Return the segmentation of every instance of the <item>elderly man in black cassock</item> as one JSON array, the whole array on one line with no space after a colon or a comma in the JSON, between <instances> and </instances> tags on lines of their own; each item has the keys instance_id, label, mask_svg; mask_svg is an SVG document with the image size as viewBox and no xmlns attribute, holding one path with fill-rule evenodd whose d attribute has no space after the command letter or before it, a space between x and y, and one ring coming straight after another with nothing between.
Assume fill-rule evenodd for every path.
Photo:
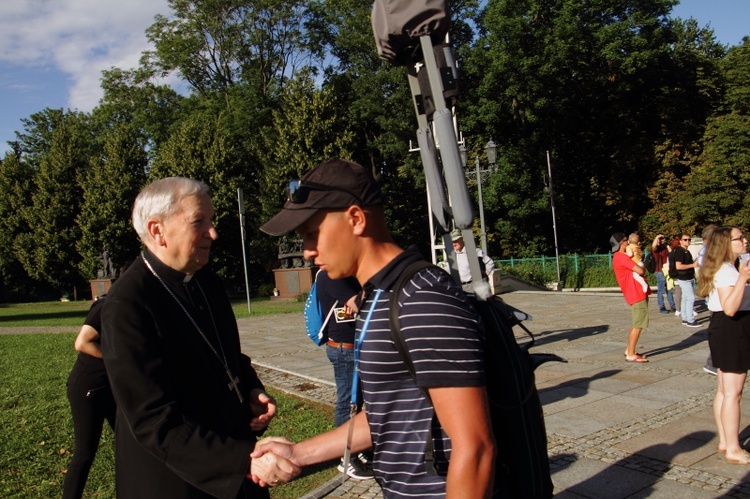
<instances>
[{"instance_id":1,"label":"elderly man in black cassock","mask_svg":"<svg viewBox=\"0 0 750 499\"><path fill-rule=\"evenodd\" d=\"M269 493L248 479L253 475L271 486L288 480L300 471L288 461L272 455L268 460L249 458L258 436L276 413L276 402L266 393L247 356L241 354L236 320L220 279L206 267L212 241L219 237L211 221L214 213L205 183L175 176L151 183L136 197L131 221L146 249L112 286L102 312L102 353L118 408L116 435L116 484L118 498L266 498Z\"/></svg>"}]
</instances>

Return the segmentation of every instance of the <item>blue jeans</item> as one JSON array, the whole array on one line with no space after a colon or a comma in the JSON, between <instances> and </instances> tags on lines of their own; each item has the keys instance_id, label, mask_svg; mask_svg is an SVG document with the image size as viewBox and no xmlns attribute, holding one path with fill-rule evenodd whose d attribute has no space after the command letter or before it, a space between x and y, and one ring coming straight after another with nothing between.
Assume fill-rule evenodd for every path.
<instances>
[{"instance_id":1,"label":"blue jeans","mask_svg":"<svg viewBox=\"0 0 750 499\"><path fill-rule=\"evenodd\" d=\"M665 310L664 295L666 294L671 311L675 311L676 309L673 296L673 290L666 290L666 278L662 272L654 272L657 280L657 299L660 310Z\"/></svg>"},{"instance_id":2,"label":"blue jeans","mask_svg":"<svg viewBox=\"0 0 750 499\"><path fill-rule=\"evenodd\" d=\"M695 319L693 312L693 308L695 299L694 288L694 282L691 278L690 280L675 280L675 285L680 286L682 292L681 305L681 312L682 320L688 322L693 322Z\"/></svg>"},{"instance_id":3,"label":"blue jeans","mask_svg":"<svg viewBox=\"0 0 750 499\"><path fill-rule=\"evenodd\" d=\"M354 371L354 349L348 349L340 347L333 347L326 345L326 353L333 367L337 393L337 401L335 415L335 426L337 427L345 423L349 420L351 391ZM358 388L358 406L361 406L361 392Z\"/></svg>"}]
</instances>

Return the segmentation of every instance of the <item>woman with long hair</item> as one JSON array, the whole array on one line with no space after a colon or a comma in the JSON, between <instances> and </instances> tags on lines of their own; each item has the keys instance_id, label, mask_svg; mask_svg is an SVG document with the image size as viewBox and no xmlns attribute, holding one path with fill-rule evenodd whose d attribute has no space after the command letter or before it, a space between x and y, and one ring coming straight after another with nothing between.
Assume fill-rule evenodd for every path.
<instances>
[{"instance_id":1,"label":"woman with long hair","mask_svg":"<svg viewBox=\"0 0 750 499\"><path fill-rule=\"evenodd\" d=\"M740 402L744 384L750 364L750 293L746 293L746 286L750 276L750 269L746 262L737 268L738 256L746 251L747 240L741 230L735 227L721 227L716 229L707 244L703 264L699 269L698 294L707 297L707 306L712 313L709 328L709 345L714 365L717 369L718 386L713 406L719 437L718 451L725 453L725 459L728 463L750 465L750 454L741 447L739 442Z\"/></svg>"}]
</instances>

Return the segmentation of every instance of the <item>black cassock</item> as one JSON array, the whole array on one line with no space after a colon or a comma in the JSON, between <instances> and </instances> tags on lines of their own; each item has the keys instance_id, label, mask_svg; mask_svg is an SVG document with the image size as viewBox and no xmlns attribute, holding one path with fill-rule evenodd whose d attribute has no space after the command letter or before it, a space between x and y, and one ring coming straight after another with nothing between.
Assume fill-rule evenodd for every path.
<instances>
[{"instance_id":1,"label":"black cassock","mask_svg":"<svg viewBox=\"0 0 750 499\"><path fill-rule=\"evenodd\" d=\"M245 478L257 435L250 428L249 391L262 386L247 356L241 354L236 321L225 291L218 277L207 269L200 269L188 282L184 282L185 275L164 265L151 253L144 251L144 256L161 279L157 278L140 256L111 287L102 312L102 352L118 409L116 432L116 477L117 495L121 498L233 498L237 497L266 498L268 493ZM240 379L239 388L244 401L240 402L237 392L229 387L230 379L224 367L224 357L233 376ZM211 345L200 335L199 327ZM197 329L188 314L197 322Z\"/></svg>"}]
</instances>

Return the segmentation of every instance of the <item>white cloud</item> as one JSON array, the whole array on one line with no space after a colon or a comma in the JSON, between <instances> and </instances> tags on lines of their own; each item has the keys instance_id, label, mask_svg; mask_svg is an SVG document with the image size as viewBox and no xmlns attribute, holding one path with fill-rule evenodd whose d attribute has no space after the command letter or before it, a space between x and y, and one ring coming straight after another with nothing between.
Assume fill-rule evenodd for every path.
<instances>
[{"instance_id":1,"label":"white cloud","mask_svg":"<svg viewBox=\"0 0 750 499\"><path fill-rule=\"evenodd\" d=\"M144 31L153 23L155 14L169 15L168 0L5 0L0 3L0 61L6 69L9 65L21 67L53 67L69 76L71 85L68 98L68 106L83 111L89 111L96 106L101 96L100 81L101 71L115 66L125 69L136 67L142 52L149 47Z\"/></svg>"}]
</instances>

